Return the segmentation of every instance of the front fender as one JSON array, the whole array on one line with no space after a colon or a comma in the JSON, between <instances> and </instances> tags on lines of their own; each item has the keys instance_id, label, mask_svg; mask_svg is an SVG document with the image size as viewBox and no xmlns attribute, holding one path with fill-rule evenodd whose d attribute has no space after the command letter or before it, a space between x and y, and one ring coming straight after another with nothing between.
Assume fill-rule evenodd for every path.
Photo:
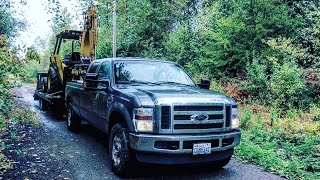
<instances>
[{"instance_id":1,"label":"front fender","mask_svg":"<svg viewBox=\"0 0 320 180\"><path fill-rule=\"evenodd\" d=\"M106 129L107 133L108 133L110 121L110 117L113 112L119 112L123 116L124 120L129 132L134 132L134 127L132 119L133 114L128 112L132 112L133 111L132 109L128 109L124 104L117 102L113 102L115 103L112 103L108 111L108 116L107 120Z\"/></svg>"}]
</instances>

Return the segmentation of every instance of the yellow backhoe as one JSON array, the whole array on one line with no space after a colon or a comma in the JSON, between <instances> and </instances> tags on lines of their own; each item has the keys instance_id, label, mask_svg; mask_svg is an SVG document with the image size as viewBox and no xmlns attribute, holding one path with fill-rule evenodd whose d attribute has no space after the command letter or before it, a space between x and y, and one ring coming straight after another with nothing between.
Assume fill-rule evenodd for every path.
<instances>
[{"instance_id":1,"label":"yellow backhoe","mask_svg":"<svg viewBox=\"0 0 320 180\"><path fill-rule=\"evenodd\" d=\"M98 32L98 23L96 9L95 7L89 7L87 11L84 14L84 26L82 31L76 30L66 30L56 35L56 41L54 49L50 58L50 64L48 72L38 72L37 77L37 87L34 95L34 99L39 101L39 106L41 110L46 110L49 106L55 109L63 110L65 89L66 83L70 81L82 80L85 73L91 62L96 59L96 48ZM62 43L66 44L66 40L71 47L71 52L66 54L62 58L60 51L61 51Z\"/></svg>"}]
</instances>

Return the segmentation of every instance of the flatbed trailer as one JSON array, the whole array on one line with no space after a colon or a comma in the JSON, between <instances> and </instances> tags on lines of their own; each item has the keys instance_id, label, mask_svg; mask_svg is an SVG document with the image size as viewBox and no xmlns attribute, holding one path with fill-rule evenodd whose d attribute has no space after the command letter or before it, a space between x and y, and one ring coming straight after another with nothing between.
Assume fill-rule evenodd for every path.
<instances>
[{"instance_id":1,"label":"flatbed trailer","mask_svg":"<svg viewBox=\"0 0 320 180\"><path fill-rule=\"evenodd\" d=\"M55 92L50 94L46 92L47 90L47 79L48 73L44 72L38 72L37 77L37 87L34 93L34 100L38 100L39 102L39 106L40 110L47 110L50 104L58 104L63 103L63 91Z\"/></svg>"},{"instance_id":2,"label":"flatbed trailer","mask_svg":"<svg viewBox=\"0 0 320 180\"><path fill-rule=\"evenodd\" d=\"M34 93L34 100L38 100L39 102L39 108L42 110L47 110L49 106L50 107L54 107L53 108L58 110L61 112L65 111L65 98L64 98L66 83L69 82L82 79L84 77L89 66L88 64L84 64L80 65L76 65L68 67L65 67L64 72L64 79L61 90L56 92L52 92L48 91L48 73L46 72L38 72L37 77L37 85L36 89Z\"/></svg>"}]
</instances>

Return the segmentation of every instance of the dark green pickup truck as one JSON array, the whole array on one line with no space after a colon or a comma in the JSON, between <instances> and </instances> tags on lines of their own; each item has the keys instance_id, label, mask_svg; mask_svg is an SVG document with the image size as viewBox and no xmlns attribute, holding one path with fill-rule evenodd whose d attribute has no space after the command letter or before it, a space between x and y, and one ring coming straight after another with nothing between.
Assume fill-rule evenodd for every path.
<instances>
[{"instance_id":1,"label":"dark green pickup truck","mask_svg":"<svg viewBox=\"0 0 320 180\"><path fill-rule=\"evenodd\" d=\"M224 166L229 162L235 147L239 144L240 140L238 109L236 102L231 98L219 93L208 90L211 82L203 78L200 84L195 84L188 74L178 64L166 61L131 58L98 59L91 64L86 74L84 82L68 82L66 87L65 96L68 109L68 115L67 126L70 131L77 131L83 119L107 134L107 138L109 145L109 153L112 170L119 176L124 176L135 167L134 162L161 164L174 164L207 163L218 168Z\"/></svg>"}]
</instances>

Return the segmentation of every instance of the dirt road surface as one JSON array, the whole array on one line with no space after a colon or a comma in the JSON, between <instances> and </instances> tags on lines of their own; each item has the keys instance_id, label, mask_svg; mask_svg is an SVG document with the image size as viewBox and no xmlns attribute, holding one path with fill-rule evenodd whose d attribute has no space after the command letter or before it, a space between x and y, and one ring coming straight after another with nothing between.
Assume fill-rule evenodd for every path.
<instances>
[{"instance_id":1,"label":"dirt road surface","mask_svg":"<svg viewBox=\"0 0 320 180\"><path fill-rule=\"evenodd\" d=\"M33 100L33 95L34 85L24 85L16 90L16 99L35 112L39 115L41 123L41 127L30 132L29 137L29 144L25 144L24 149L27 153L22 152L25 156L20 155L15 157L17 164L15 164L16 170L7 173L2 177L5 179L23 179L27 178L32 179L82 179L87 180L120 179L113 174L110 168L108 157L106 150L105 135L100 132L88 124L82 124L80 132L76 134L68 132L66 126L65 118L55 116L51 111L41 112L38 107L38 101ZM256 166L243 163L233 158L229 164L223 169L219 171L213 171L211 168L203 166L166 166L146 165L142 167L136 175L135 179L214 179L221 180L228 179L261 180L265 179L272 180L283 179L283 178L268 172L264 171L260 168Z\"/></svg>"}]
</instances>

